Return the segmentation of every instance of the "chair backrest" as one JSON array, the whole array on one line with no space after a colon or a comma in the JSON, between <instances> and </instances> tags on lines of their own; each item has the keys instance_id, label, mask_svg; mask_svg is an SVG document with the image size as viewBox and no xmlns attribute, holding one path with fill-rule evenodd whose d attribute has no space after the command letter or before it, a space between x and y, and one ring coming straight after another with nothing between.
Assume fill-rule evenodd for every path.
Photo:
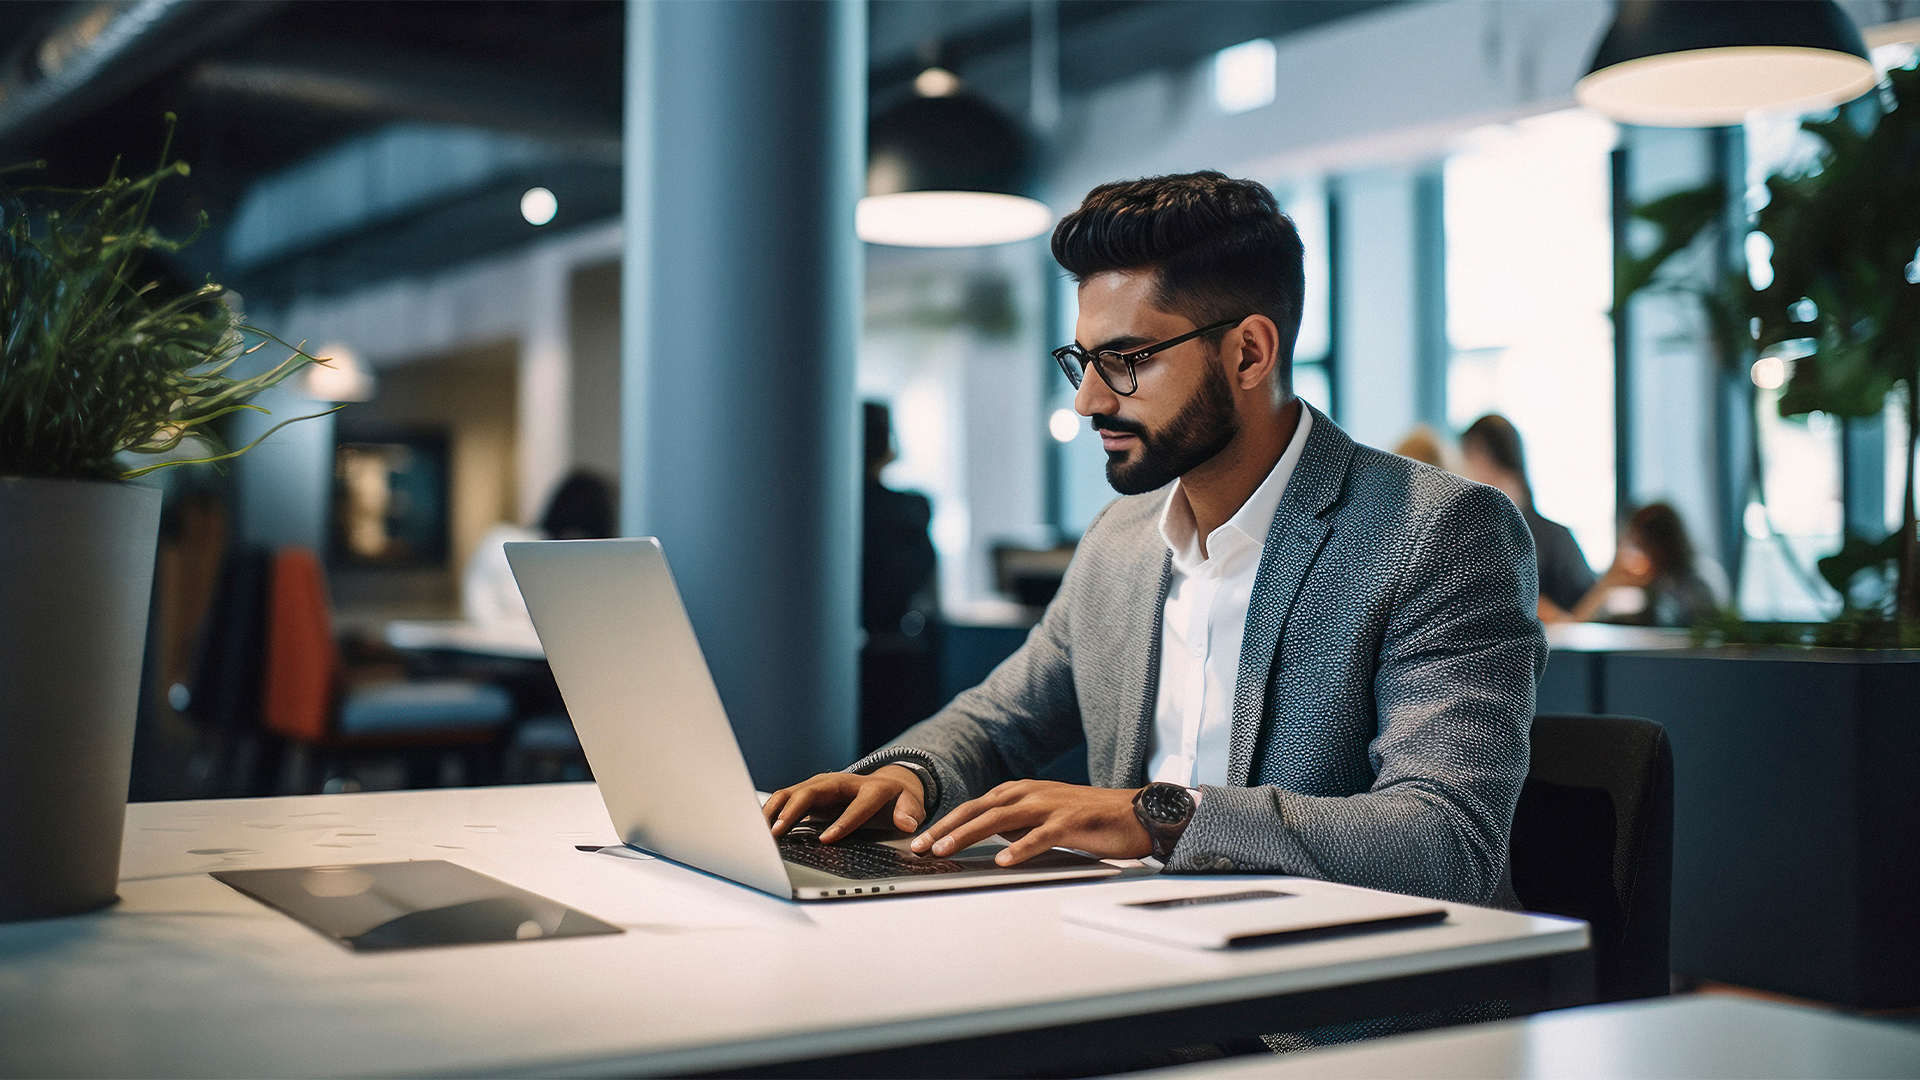
<instances>
[{"instance_id":1,"label":"chair backrest","mask_svg":"<svg viewBox=\"0 0 1920 1080\"><path fill-rule=\"evenodd\" d=\"M277 734L302 741L318 741L328 735L340 663L338 647L333 635L327 590L319 560L310 549L286 546L274 555L269 588L267 650L263 711L266 727Z\"/></svg>"},{"instance_id":2,"label":"chair backrest","mask_svg":"<svg viewBox=\"0 0 1920 1080\"><path fill-rule=\"evenodd\" d=\"M1642 718L1593 715L1540 715L1532 725L1531 766L1516 810L1510 854L1513 884L1522 904L1531 910L1586 919L1592 926L1597 997L1601 1002L1668 994L1673 818L1673 766L1670 745L1661 725Z\"/></svg>"},{"instance_id":3,"label":"chair backrest","mask_svg":"<svg viewBox=\"0 0 1920 1080\"><path fill-rule=\"evenodd\" d=\"M236 544L225 553L213 596L200 628L189 686L189 701L185 713L198 723L227 733L258 729L262 704L265 649L265 625L270 557L264 550Z\"/></svg>"}]
</instances>

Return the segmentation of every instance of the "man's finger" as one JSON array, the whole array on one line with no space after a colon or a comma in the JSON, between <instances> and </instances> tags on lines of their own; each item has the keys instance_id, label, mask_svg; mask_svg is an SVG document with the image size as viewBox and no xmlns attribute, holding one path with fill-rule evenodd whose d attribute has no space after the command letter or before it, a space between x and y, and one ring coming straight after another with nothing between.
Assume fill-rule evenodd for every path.
<instances>
[{"instance_id":1,"label":"man's finger","mask_svg":"<svg viewBox=\"0 0 1920 1080\"><path fill-rule=\"evenodd\" d=\"M791 789L781 789L771 795L763 807L763 813L769 825L777 818L779 809L791 798Z\"/></svg>"},{"instance_id":2,"label":"man's finger","mask_svg":"<svg viewBox=\"0 0 1920 1080\"><path fill-rule=\"evenodd\" d=\"M1032 827L1042 823L1046 816L1044 811L1014 807L995 807L960 825L938 840L931 849L935 856L946 857L1006 830Z\"/></svg>"},{"instance_id":3,"label":"man's finger","mask_svg":"<svg viewBox=\"0 0 1920 1080\"><path fill-rule=\"evenodd\" d=\"M814 790L809 786L804 785L794 790L782 809L777 819L772 826L773 835L778 836L785 834L793 824L802 819L817 801Z\"/></svg>"},{"instance_id":4,"label":"man's finger","mask_svg":"<svg viewBox=\"0 0 1920 1080\"><path fill-rule=\"evenodd\" d=\"M1003 866L1013 866L1057 846L1055 831L1042 827L1025 831L1022 837L1004 849L995 856L996 864Z\"/></svg>"},{"instance_id":5,"label":"man's finger","mask_svg":"<svg viewBox=\"0 0 1920 1080\"><path fill-rule=\"evenodd\" d=\"M894 816L894 825L904 831L911 832L917 829L926 816L926 811L922 798L909 788L902 790L895 803Z\"/></svg>"},{"instance_id":6,"label":"man's finger","mask_svg":"<svg viewBox=\"0 0 1920 1080\"><path fill-rule=\"evenodd\" d=\"M987 806L980 797L961 804L913 840L911 846L914 851L923 853L930 849L935 842L952 830L985 810Z\"/></svg>"},{"instance_id":7,"label":"man's finger","mask_svg":"<svg viewBox=\"0 0 1920 1080\"><path fill-rule=\"evenodd\" d=\"M820 834L821 842L836 841L866 822L893 794L878 784L868 784L863 787L834 822Z\"/></svg>"}]
</instances>

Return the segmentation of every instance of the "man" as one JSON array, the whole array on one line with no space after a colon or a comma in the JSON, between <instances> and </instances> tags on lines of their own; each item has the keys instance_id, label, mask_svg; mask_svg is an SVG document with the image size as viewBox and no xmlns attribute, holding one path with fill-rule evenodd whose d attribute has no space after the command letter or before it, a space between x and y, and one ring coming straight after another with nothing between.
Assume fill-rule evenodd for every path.
<instances>
[{"instance_id":1,"label":"man","mask_svg":"<svg viewBox=\"0 0 1920 1080\"><path fill-rule=\"evenodd\" d=\"M1108 479L1122 495L1090 523L1058 595L1022 647L977 687L854 766L774 793L766 812L776 834L816 809L845 805L821 839L837 840L884 808L903 830L934 821L912 844L917 851L944 856L997 833L1014 841L997 859L1011 865L1056 845L1107 857L1159 857L1168 872L1248 871L1302 875L1469 903L1513 903L1504 876L1512 813L1526 769L1535 680L1545 659L1531 541L1511 502L1497 491L1358 444L1291 394L1290 365L1302 294L1301 241L1265 187L1209 172L1102 185L1056 227L1052 252L1080 285L1076 344L1056 351L1108 455ZM1021 780L1084 738L1094 787Z\"/></svg>"}]
</instances>

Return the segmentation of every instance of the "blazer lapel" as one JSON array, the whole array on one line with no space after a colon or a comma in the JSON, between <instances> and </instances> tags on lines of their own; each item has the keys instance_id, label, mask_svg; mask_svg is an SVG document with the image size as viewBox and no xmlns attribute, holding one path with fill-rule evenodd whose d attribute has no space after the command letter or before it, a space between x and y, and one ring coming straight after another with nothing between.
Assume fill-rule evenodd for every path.
<instances>
[{"instance_id":1,"label":"blazer lapel","mask_svg":"<svg viewBox=\"0 0 1920 1080\"><path fill-rule=\"evenodd\" d=\"M1131 728L1122 732L1113 786L1136 787L1145 783L1145 771L1151 739L1159 676L1165 601L1171 584L1171 555L1156 529L1152 534L1153 545L1158 548L1158 584L1151 607L1140 610L1141 617L1133 620L1118 656L1144 657L1144 678L1130 684L1134 699L1124 704L1118 715L1134 717ZM1139 568L1142 577L1151 572L1150 560L1143 559Z\"/></svg>"},{"instance_id":2,"label":"blazer lapel","mask_svg":"<svg viewBox=\"0 0 1920 1080\"><path fill-rule=\"evenodd\" d=\"M1227 782L1235 786L1249 786L1253 756L1266 720L1266 691L1282 630L1306 574L1330 530L1325 516L1344 487L1355 443L1323 414L1303 404L1314 416L1303 452L1283 494L1265 543L1250 600L1236 681Z\"/></svg>"}]
</instances>

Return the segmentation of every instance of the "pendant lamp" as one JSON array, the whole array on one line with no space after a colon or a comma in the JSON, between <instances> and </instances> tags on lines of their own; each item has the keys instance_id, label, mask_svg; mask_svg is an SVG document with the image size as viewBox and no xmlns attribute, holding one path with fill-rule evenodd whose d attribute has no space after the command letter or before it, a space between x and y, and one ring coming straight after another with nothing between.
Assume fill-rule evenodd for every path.
<instances>
[{"instance_id":1,"label":"pendant lamp","mask_svg":"<svg viewBox=\"0 0 1920 1080\"><path fill-rule=\"evenodd\" d=\"M1615 20L1596 53L1588 74L1576 84L1576 100L1619 121L1643 126L1702 127L1738 124L1751 110L1793 107L1813 109L1835 106L1858 96L1876 84L1877 77L1858 29L1832 0L1621 0Z\"/></svg>"},{"instance_id":2,"label":"pendant lamp","mask_svg":"<svg viewBox=\"0 0 1920 1080\"><path fill-rule=\"evenodd\" d=\"M333 342L311 354L321 362L307 366L303 374L303 389L308 396L317 400L343 403L370 401L375 395L378 379L351 347L341 342Z\"/></svg>"},{"instance_id":3,"label":"pendant lamp","mask_svg":"<svg viewBox=\"0 0 1920 1080\"><path fill-rule=\"evenodd\" d=\"M883 112L870 124L867 196L857 205L856 227L859 238L870 243L920 247L984 246L1027 239L1045 232L1054 222L1049 208L1024 194L1031 177L1034 156L1025 134L1013 120L986 101L959 88L957 78L931 68L915 81L920 92Z\"/></svg>"}]
</instances>

